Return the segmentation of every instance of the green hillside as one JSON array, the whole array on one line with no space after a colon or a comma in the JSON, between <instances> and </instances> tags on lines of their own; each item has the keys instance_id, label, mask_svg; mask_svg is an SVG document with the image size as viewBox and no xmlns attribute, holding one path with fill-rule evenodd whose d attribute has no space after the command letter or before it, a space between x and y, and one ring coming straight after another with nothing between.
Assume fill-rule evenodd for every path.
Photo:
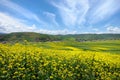
<instances>
[{"instance_id":1,"label":"green hillside","mask_svg":"<svg viewBox=\"0 0 120 80\"><path fill-rule=\"evenodd\" d=\"M116 40L120 39L120 34L77 34L71 35L73 34L65 35L53 35L43 34L31 32L18 32L16 33L4 34L0 34L0 41L9 41L7 42L11 41L16 42L21 42L25 40L32 42L38 42L53 41L61 41L65 40L69 41L67 40L72 41L70 40L75 41L82 41L80 42L84 41L88 41L99 40Z\"/></svg>"},{"instance_id":2,"label":"green hillside","mask_svg":"<svg viewBox=\"0 0 120 80\"><path fill-rule=\"evenodd\" d=\"M56 39L56 36L44 34L42 34L31 32L17 32L17 33L3 34L0 35L0 41L21 41L21 42L25 40L32 42L38 42L43 41L41 42L48 41L54 41L60 39L57 37Z\"/></svg>"},{"instance_id":3,"label":"green hillside","mask_svg":"<svg viewBox=\"0 0 120 80\"><path fill-rule=\"evenodd\" d=\"M74 35L69 35L63 36L67 39L72 39L73 38L77 41L86 41L99 40L116 40L120 39L120 34L78 34Z\"/></svg>"}]
</instances>

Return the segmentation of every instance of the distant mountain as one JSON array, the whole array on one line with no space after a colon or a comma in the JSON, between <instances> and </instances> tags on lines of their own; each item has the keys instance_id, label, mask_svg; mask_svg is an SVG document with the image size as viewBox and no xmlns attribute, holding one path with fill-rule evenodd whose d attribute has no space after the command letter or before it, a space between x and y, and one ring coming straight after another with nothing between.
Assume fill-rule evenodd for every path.
<instances>
[{"instance_id":1,"label":"distant mountain","mask_svg":"<svg viewBox=\"0 0 120 80\"><path fill-rule=\"evenodd\" d=\"M0 33L1 34L6 34L4 33Z\"/></svg>"},{"instance_id":2,"label":"distant mountain","mask_svg":"<svg viewBox=\"0 0 120 80\"><path fill-rule=\"evenodd\" d=\"M53 41L57 41L68 40L66 41L70 40L83 41L101 40L109 40L113 39L111 40L116 39L116 40L120 39L120 34L77 34L71 35L73 34L65 35L53 35L43 34L31 32L15 32L17 33L4 34L0 34L0 41L6 41L11 42L9 41L17 42L21 42L25 40L32 42L38 42Z\"/></svg>"},{"instance_id":3,"label":"distant mountain","mask_svg":"<svg viewBox=\"0 0 120 80\"><path fill-rule=\"evenodd\" d=\"M99 40L116 40L120 39L120 34L78 34L74 35L65 35L64 38L66 36L67 39L73 38L77 41L86 41Z\"/></svg>"},{"instance_id":4,"label":"distant mountain","mask_svg":"<svg viewBox=\"0 0 120 80\"><path fill-rule=\"evenodd\" d=\"M31 32L17 32L15 33L5 34L1 34L0 37L0 41L17 41L15 42L19 41L17 42L26 40L28 41L35 42L43 41L41 42L48 41L54 41L59 40L59 38L55 36L52 35L42 34Z\"/></svg>"}]
</instances>

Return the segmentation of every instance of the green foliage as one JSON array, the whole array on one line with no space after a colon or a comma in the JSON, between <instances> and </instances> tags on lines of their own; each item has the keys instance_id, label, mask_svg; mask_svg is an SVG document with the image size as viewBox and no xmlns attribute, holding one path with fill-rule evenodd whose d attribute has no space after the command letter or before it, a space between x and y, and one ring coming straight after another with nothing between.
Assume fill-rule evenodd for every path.
<instances>
[{"instance_id":1,"label":"green foliage","mask_svg":"<svg viewBox=\"0 0 120 80\"><path fill-rule=\"evenodd\" d=\"M120 34L78 34L74 35L66 35L66 37L70 38L71 37L75 38L76 41L87 41L100 40L116 40L120 39Z\"/></svg>"},{"instance_id":2,"label":"green foliage","mask_svg":"<svg viewBox=\"0 0 120 80\"><path fill-rule=\"evenodd\" d=\"M0 41L16 42L24 42L22 41L26 40L30 42L39 42L54 41L81 41L79 42L88 41L105 40L119 40L120 38L120 34L81 34L67 35L54 35L42 34L31 32L19 32L15 33L5 34L0 34Z\"/></svg>"},{"instance_id":3,"label":"green foliage","mask_svg":"<svg viewBox=\"0 0 120 80\"><path fill-rule=\"evenodd\" d=\"M39 42L36 43L35 41L34 45L31 43L30 45L36 46L42 48L48 49L59 50L69 50L67 51L71 50L69 51L76 50L89 51L96 52L100 52L115 53L120 54L120 40L104 40L106 41L102 40L104 41L93 41L95 42L88 41L84 42L70 41L66 41L52 42L41 42L37 43Z\"/></svg>"},{"instance_id":4,"label":"green foliage","mask_svg":"<svg viewBox=\"0 0 120 80\"><path fill-rule=\"evenodd\" d=\"M41 42L50 41L54 41L59 40L59 38L55 36L52 35L42 34L30 32L19 32L15 33L12 33L8 34L0 35L0 41L4 41L13 42L24 42L22 41L26 40L30 42Z\"/></svg>"}]
</instances>

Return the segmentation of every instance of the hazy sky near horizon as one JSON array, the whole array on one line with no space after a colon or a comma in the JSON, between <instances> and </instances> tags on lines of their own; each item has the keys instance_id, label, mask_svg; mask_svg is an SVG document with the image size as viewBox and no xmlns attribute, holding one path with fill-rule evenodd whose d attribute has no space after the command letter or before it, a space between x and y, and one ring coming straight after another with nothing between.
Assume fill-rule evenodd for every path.
<instances>
[{"instance_id":1,"label":"hazy sky near horizon","mask_svg":"<svg viewBox=\"0 0 120 80\"><path fill-rule=\"evenodd\" d=\"M120 0L0 0L0 33L20 32L34 32L50 34L72 34L91 33L120 33Z\"/></svg>"}]
</instances>

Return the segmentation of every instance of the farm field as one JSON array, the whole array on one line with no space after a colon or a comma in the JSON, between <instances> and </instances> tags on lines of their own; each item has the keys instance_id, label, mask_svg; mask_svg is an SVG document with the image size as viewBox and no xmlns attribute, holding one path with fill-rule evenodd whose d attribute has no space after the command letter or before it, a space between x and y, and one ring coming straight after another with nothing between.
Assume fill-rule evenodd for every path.
<instances>
[{"instance_id":1,"label":"farm field","mask_svg":"<svg viewBox=\"0 0 120 80\"><path fill-rule=\"evenodd\" d=\"M104 41L99 41L89 42L91 41L83 42L69 41L49 42L29 42L25 41L24 43L20 43L10 44L11 43L4 44L0 44L0 80L120 80L120 40L108 40Z\"/></svg>"}]
</instances>

